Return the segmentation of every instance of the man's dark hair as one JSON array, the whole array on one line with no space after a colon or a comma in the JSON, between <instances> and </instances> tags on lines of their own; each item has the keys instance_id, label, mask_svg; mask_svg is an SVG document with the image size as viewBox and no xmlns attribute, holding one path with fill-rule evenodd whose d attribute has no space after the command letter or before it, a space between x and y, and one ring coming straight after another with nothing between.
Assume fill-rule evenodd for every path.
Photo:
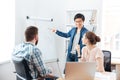
<instances>
[{"instance_id":1,"label":"man's dark hair","mask_svg":"<svg viewBox=\"0 0 120 80\"><path fill-rule=\"evenodd\" d=\"M38 28L34 26L31 26L27 27L27 28L25 32L25 35L26 41L30 41L34 39L34 38L38 33Z\"/></svg>"},{"instance_id":2,"label":"man's dark hair","mask_svg":"<svg viewBox=\"0 0 120 80\"><path fill-rule=\"evenodd\" d=\"M77 18L81 18L84 22L85 20L85 18L83 14L79 13L75 15L74 20L74 22Z\"/></svg>"}]
</instances>

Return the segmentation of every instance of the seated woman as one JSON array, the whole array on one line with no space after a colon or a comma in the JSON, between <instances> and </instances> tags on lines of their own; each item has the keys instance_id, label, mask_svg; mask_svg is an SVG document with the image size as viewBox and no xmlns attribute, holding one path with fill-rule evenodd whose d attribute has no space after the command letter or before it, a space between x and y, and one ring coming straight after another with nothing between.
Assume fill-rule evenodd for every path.
<instances>
[{"instance_id":1,"label":"seated woman","mask_svg":"<svg viewBox=\"0 0 120 80\"><path fill-rule=\"evenodd\" d=\"M96 62L97 63L96 66L96 70L99 72L104 72L104 67L103 63L104 57L102 56L104 56L101 50L99 50L101 49L96 46L97 41L98 42L100 42L100 37L96 36L93 32L88 32L83 36L82 40L83 44L87 45L86 46L82 48L82 52L81 61L86 62ZM79 51L78 49L77 51Z\"/></svg>"}]
</instances>

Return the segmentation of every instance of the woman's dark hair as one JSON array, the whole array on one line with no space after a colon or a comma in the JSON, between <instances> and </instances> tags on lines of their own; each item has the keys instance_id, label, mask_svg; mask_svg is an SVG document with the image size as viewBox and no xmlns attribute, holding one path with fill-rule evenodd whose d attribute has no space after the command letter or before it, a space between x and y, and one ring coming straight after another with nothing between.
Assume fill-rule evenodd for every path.
<instances>
[{"instance_id":1,"label":"woman's dark hair","mask_svg":"<svg viewBox=\"0 0 120 80\"><path fill-rule=\"evenodd\" d=\"M33 40L38 33L38 28L34 26L31 26L27 27L27 28L25 32L25 35L26 41L30 41Z\"/></svg>"},{"instance_id":2,"label":"woman's dark hair","mask_svg":"<svg viewBox=\"0 0 120 80\"><path fill-rule=\"evenodd\" d=\"M86 31L85 37L89 40L90 44L96 44L96 42L100 42L100 40L101 40L99 36L96 36L96 34L90 31L88 31L87 33Z\"/></svg>"},{"instance_id":3,"label":"woman's dark hair","mask_svg":"<svg viewBox=\"0 0 120 80\"><path fill-rule=\"evenodd\" d=\"M74 20L74 22L77 18L81 18L84 22L85 20L85 18L83 14L79 13L75 15Z\"/></svg>"}]
</instances>

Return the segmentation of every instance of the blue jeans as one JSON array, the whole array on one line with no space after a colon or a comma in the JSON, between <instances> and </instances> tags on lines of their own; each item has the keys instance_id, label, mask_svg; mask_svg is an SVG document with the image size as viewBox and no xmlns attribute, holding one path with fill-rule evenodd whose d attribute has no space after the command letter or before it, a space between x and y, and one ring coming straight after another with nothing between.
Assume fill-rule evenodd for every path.
<instances>
[{"instance_id":1,"label":"blue jeans","mask_svg":"<svg viewBox=\"0 0 120 80\"><path fill-rule=\"evenodd\" d=\"M49 78L45 78L45 80L54 80L50 78Z\"/></svg>"},{"instance_id":2,"label":"blue jeans","mask_svg":"<svg viewBox=\"0 0 120 80\"><path fill-rule=\"evenodd\" d=\"M69 53L67 55L67 62L78 62L78 53L75 54Z\"/></svg>"},{"instance_id":3,"label":"blue jeans","mask_svg":"<svg viewBox=\"0 0 120 80\"><path fill-rule=\"evenodd\" d=\"M59 78L56 76L53 77L55 78L45 78L45 80L57 80Z\"/></svg>"}]
</instances>

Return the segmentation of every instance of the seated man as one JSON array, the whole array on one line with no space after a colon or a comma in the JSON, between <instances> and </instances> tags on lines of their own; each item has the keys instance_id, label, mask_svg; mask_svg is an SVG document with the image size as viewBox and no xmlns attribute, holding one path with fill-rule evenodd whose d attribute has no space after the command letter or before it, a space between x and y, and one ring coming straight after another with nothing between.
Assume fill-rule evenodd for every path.
<instances>
[{"instance_id":1,"label":"seated man","mask_svg":"<svg viewBox=\"0 0 120 80\"><path fill-rule=\"evenodd\" d=\"M51 70L46 67L44 62L42 58L42 54L41 52L36 46L38 42L38 28L33 26L31 26L27 28L25 32L25 36L26 42L24 42L15 47L15 48L12 55L12 59L14 60L22 57L22 58L26 60L28 65L30 69L30 73L33 79L35 79L39 78L40 80L44 80L46 78L50 78L49 80L56 78L51 74L52 72Z\"/></svg>"}]
</instances>

